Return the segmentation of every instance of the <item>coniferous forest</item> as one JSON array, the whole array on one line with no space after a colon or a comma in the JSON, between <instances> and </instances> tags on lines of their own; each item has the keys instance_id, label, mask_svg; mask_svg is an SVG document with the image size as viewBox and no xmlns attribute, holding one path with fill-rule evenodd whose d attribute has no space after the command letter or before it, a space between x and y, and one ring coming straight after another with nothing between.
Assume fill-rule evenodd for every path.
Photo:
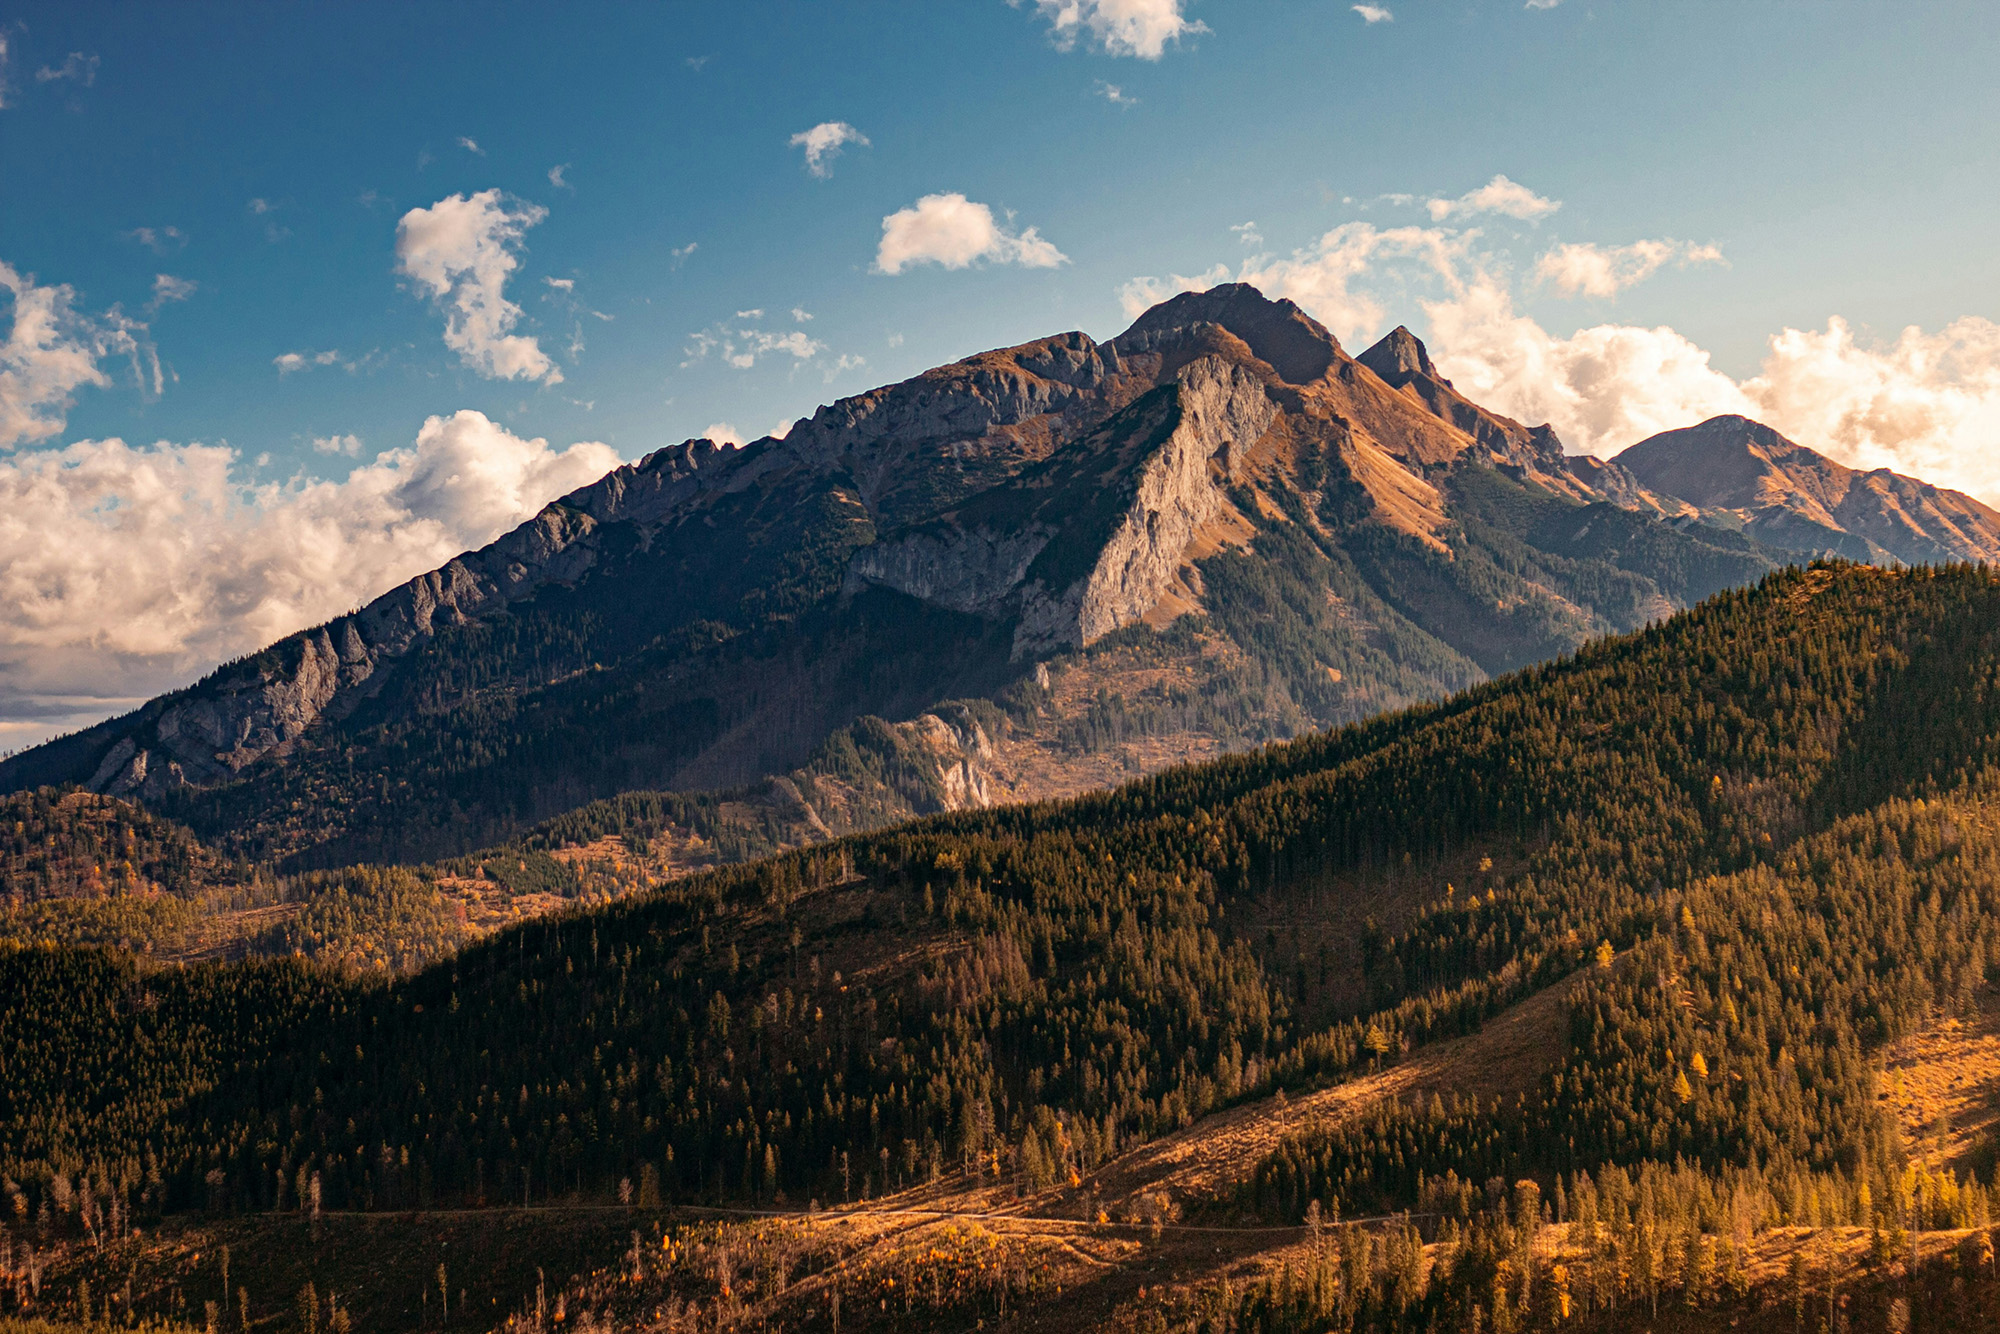
<instances>
[{"instance_id":1,"label":"coniferous forest","mask_svg":"<svg viewBox=\"0 0 2000 1334\"><path fill-rule=\"evenodd\" d=\"M233 1235L240 1253L334 1254L357 1219L615 1219L596 1261L533 1283L519 1258L496 1260L482 1326L595 1319L612 1327L951 1326L1051 1318L1058 1271L995 1214L1103 1231L1135 1249L1256 1238L1264 1266L1117 1299L1161 1327L1262 1330L1549 1329L1778 1307L1803 1328L1872 1328L1991 1295L1995 1144L1978 1128L1912 1129L1888 1063L1931 1032L1979 1023L2000 958L2000 577L1986 569L1823 566L1784 571L1648 628L1425 706L1068 801L953 814L675 880L499 930L398 973L286 955L165 964L108 943L17 942L0 956L0 1152L6 1312L32 1317L318 1330L349 1311L259 1269L261 1311L238 1312L188 1241L170 1273L145 1236ZM174 901L229 870L171 824L110 804L59 852ZM1539 1005L1553 1018L1538 1049L1459 1087L1422 1087L1427 1054L1461 1049ZM1202 1181L1133 1172L1154 1146L1200 1142L1206 1121L1247 1131L1228 1169ZM422 894L441 872L383 871L313 901L329 932L339 904ZM29 882L54 853L37 820L69 797L20 800L8 852ZM895 1205L955 1220L919 1248L850 1233ZM445 1324L462 1291L416 1279L396 1299L439 1288L409 1319ZM1303 1110L1346 1089L1380 1090L1333 1116Z\"/></svg>"}]
</instances>

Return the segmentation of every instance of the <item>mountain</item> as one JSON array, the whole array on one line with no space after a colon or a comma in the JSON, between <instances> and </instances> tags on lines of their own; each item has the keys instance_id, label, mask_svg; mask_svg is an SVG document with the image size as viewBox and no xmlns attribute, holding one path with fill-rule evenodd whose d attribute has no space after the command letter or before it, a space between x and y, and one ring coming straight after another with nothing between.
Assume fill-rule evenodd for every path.
<instances>
[{"instance_id":1,"label":"mountain","mask_svg":"<svg viewBox=\"0 0 2000 1334\"><path fill-rule=\"evenodd\" d=\"M1867 561L1915 564L2000 560L2000 513L1971 497L1883 469L1863 472L1845 467L1759 423L1728 414L1682 429L1660 433L1621 452L1614 462L1652 490L1686 499L1712 521L1736 521L1749 533L1772 546Z\"/></svg>"},{"instance_id":2,"label":"mountain","mask_svg":"<svg viewBox=\"0 0 2000 1334\"><path fill-rule=\"evenodd\" d=\"M787 435L734 449L692 440L611 472L487 547L123 716L0 763L0 790L67 784L138 800L189 827L222 855L298 869L459 856L625 792L670 792L642 858L671 873L945 810L1071 794L1156 769L1401 709L1650 622L1800 557L1784 533L1679 499L1624 463L1569 458L1552 432L1487 413L1458 394L1403 328L1356 358L1295 306L1231 284L1163 302L1105 344L1075 332L973 357L823 408Z\"/></svg>"},{"instance_id":3,"label":"mountain","mask_svg":"<svg viewBox=\"0 0 2000 1334\"><path fill-rule=\"evenodd\" d=\"M1927 1311L1991 1309L1992 1132L1963 1133L1904 1102L1997 1084L1988 974L2000 944L2000 581L1981 567L1892 570L1844 564L1781 571L1640 631L1414 709L1070 800L964 812L680 879L617 902L517 925L404 979L349 977L293 958L163 969L110 950L0 949L0 1177L49 1277L40 1311L116 1288L135 1317L213 1293L221 1243L260 1318L311 1283L338 1288L368 1328L412 1326L439 1289L475 1327L677 1328L701 1321L831 1327L971 1328L1008 1310L1035 1329L1626 1329L1656 1301L1704 1330L1837 1287L1879 1329L1891 1298ZM588 1257L564 1249L600 1216L616 1221Z\"/></svg>"}]
</instances>

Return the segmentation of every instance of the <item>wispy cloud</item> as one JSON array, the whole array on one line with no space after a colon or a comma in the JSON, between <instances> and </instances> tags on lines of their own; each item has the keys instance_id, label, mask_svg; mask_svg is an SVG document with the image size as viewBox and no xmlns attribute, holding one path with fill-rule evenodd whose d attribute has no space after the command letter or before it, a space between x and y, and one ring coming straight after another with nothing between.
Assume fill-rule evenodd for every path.
<instances>
[{"instance_id":1,"label":"wispy cloud","mask_svg":"<svg viewBox=\"0 0 2000 1334\"><path fill-rule=\"evenodd\" d=\"M1097 79L1095 86L1096 93L1114 105L1125 107L1138 105L1141 99L1125 93L1120 85Z\"/></svg>"},{"instance_id":2,"label":"wispy cloud","mask_svg":"<svg viewBox=\"0 0 2000 1334\"><path fill-rule=\"evenodd\" d=\"M1393 21L1393 13L1385 7L1365 3L1352 5L1352 11L1362 17L1365 23L1370 25Z\"/></svg>"},{"instance_id":3,"label":"wispy cloud","mask_svg":"<svg viewBox=\"0 0 2000 1334\"><path fill-rule=\"evenodd\" d=\"M1434 198L1427 201L1426 207L1433 221L1441 222L1454 218L1487 213L1495 213L1525 221L1534 221L1552 214L1561 207L1560 202L1539 195L1502 174L1496 174L1487 184L1454 199Z\"/></svg>"},{"instance_id":4,"label":"wispy cloud","mask_svg":"<svg viewBox=\"0 0 2000 1334\"><path fill-rule=\"evenodd\" d=\"M567 180L565 175L571 164L565 163L551 167L547 173L547 178L552 188L574 191L574 186Z\"/></svg>"},{"instance_id":5,"label":"wispy cloud","mask_svg":"<svg viewBox=\"0 0 2000 1334\"><path fill-rule=\"evenodd\" d=\"M190 298L199 287L195 281L160 272L154 277L153 296L148 308L155 311L167 304L184 301Z\"/></svg>"},{"instance_id":6,"label":"wispy cloud","mask_svg":"<svg viewBox=\"0 0 2000 1334\"><path fill-rule=\"evenodd\" d=\"M789 141L789 146L804 149L805 166L813 176L823 179L830 177L833 163L845 145L871 146L865 135L849 123L828 121L793 135Z\"/></svg>"},{"instance_id":7,"label":"wispy cloud","mask_svg":"<svg viewBox=\"0 0 2000 1334\"><path fill-rule=\"evenodd\" d=\"M761 359L771 355L789 356L799 363L814 361L827 351L826 345L810 337L802 330L774 332L757 327L764 314L761 309L737 311L733 320L724 321L693 334L684 349L685 358L680 364L684 368L713 357L736 369L748 370Z\"/></svg>"},{"instance_id":8,"label":"wispy cloud","mask_svg":"<svg viewBox=\"0 0 2000 1334\"><path fill-rule=\"evenodd\" d=\"M35 78L39 83L73 82L85 87L93 86L100 64L99 55L80 52L71 52L60 66L43 66L36 71Z\"/></svg>"},{"instance_id":9,"label":"wispy cloud","mask_svg":"<svg viewBox=\"0 0 2000 1334\"><path fill-rule=\"evenodd\" d=\"M483 157L487 154L476 141L468 136L459 136L456 141L460 147L475 155Z\"/></svg>"},{"instance_id":10,"label":"wispy cloud","mask_svg":"<svg viewBox=\"0 0 2000 1334\"><path fill-rule=\"evenodd\" d=\"M1561 245L1541 256L1533 270L1536 281L1554 289L1562 295L1607 298L1648 278L1670 263L1683 268L1693 265L1725 263L1719 248L1676 241L1647 239L1620 246L1602 246L1591 243L1572 243Z\"/></svg>"},{"instance_id":11,"label":"wispy cloud","mask_svg":"<svg viewBox=\"0 0 2000 1334\"><path fill-rule=\"evenodd\" d=\"M282 353L272 359L281 377L311 368L338 365L352 370L354 364L344 360L337 349L332 350Z\"/></svg>"},{"instance_id":12,"label":"wispy cloud","mask_svg":"<svg viewBox=\"0 0 2000 1334\"><path fill-rule=\"evenodd\" d=\"M358 457L363 444L357 435L347 434L324 437L316 437L311 440L311 448L317 453L350 457Z\"/></svg>"},{"instance_id":13,"label":"wispy cloud","mask_svg":"<svg viewBox=\"0 0 2000 1334\"><path fill-rule=\"evenodd\" d=\"M177 250L185 246L187 238L181 230L173 225L160 228L139 227L122 234L127 238L147 248L157 255L164 255L170 250Z\"/></svg>"}]
</instances>

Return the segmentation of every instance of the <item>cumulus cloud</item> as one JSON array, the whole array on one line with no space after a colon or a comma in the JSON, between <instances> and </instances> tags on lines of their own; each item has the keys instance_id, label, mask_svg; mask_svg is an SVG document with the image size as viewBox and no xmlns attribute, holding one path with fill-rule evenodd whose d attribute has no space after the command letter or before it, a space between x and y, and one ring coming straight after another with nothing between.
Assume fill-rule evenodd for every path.
<instances>
[{"instance_id":1,"label":"cumulus cloud","mask_svg":"<svg viewBox=\"0 0 2000 1334\"><path fill-rule=\"evenodd\" d=\"M11 300L12 320L6 341L0 344L0 448L45 440L62 432L77 389L86 386L104 388L113 383L101 363L115 357L125 358L141 391L161 392L161 371L145 325L123 315L116 306L101 316L89 316L75 309L76 293L68 284L42 285L0 260L0 287Z\"/></svg>"},{"instance_id":2,"label":"cumulus cloud","mask_svg":"<svg viewBox=\"0 0 2000 1334\"><path fill-rule=\"evenodd\" d=\"M1742 386L1759 410L1754 414L1789 436L1859 469L1885 467L1960 489L2000 506L2000 325L1981 317L1962 317L1933 334L1911 325L1889 342L1860 339L1846 321L1835 316L1819 331L1787 328L1771 338L1759 373Z\"/></svg>"},{"instance_id":3,"label":"cumulus cloud","mask_svg":"<svg viewBox=\"0 0 2000 1334\"><path fill-rule=\"evenodd\" d=\"M1182 0L1035 0L1036 15L1049 22L1052 38L1059 49L1069 50L1084 36L1109 55L1159 60L1167 43L1210 32L1206 26L1185 16Z\"/></svg>"},{"instance_id":4,"label":"cumulus cloud","mask_svg":"<svg viewBox=\"0 0 2000 1334\"><path fill-rule=\"evenodd\" d=\"M865 147L872 146L866 136L850 123L828 121L793 135L788 142L791 147L803 148L805 166L813 176L823 179L831 176L833 163L845 145L854 144Z\"/></svg>"},{"instance_id":5,"label":"cumulus cloud","mask_svg":"<svg viewBox=\"0 0 2000 1334\"><path fill-rule=\"evenodd\" d=\"M504 297L505 283L519 265L516 254L525 231L546 218L547 210L531 203L504 200L498 188L469 195L453 195L429 207L412 209L399 221L396 245L398 271L427 291L446 314L445 344L458 353L465 365L490 378L538 380L553 386L564 377L533 337L510 333L522 314L519 307Z\"/></svg>"},{"instance_id":6,"label":"cumulus cloud","mask_svg":"<svg viewBox=\"0 0 2000 1334\"><path fill-rule=\"evenodd\" d=\"M1837 315L1820 330L1783 329L1769 338L1758 373L1739 382L1712 364L1710 354L1674 328L1597 324L1560 337L1516 310L1505 284L1482 273L1454 295L1424 305L1439 369L1473 400L1519 420L1551 423L1572 450L1610 456L1658 431L1686 426L1724 412L1749 416L1852 468L1888 468L2000 504L2000 325L1979 317L1964 317L1933 333L1911 326L1889 341L1865 340Z\"/></svg>"},{"instance_id":7,"label":"cumulus cloud","mask_svg":"<svg viewBox=\"0 0 2000 1334\"><path fill-rule=\"evenodd\" d=\"M542 439L521 439L475 411L428 419L411 447L385 452L341 481L247 482L237 452L224 446L164 443L135 447L116 439L88 441L0 460L0 738L0 744L17 745L108 715L231 658L339 613L508 530L552 499L603 474L619 461L608 445L583 442L558 451ZM344 455L351 437L334 437Z\"/></svg>"},{"instance_id":8,"label":"cumulus cloud","mask_svg":"<svg viewBox=\"0 0 2000 1334\"><path fill-rule=\"evenodd\" d=\"M315 452L350 457L358 457L362 443L358 437L352 434L323 437L316 437L311 440L311 447Z\"/></svg>"},{"instance_id":9,"label":"cumulus cloud","mask_svg":"<svg viewBox=\"0 0 2000 1334\"><path fill-rule=\"evenodd\" d=\"M1016 234L1000 223L989 206L971 201L959 192L925 195L916 204L884 217L875 268L891 276L914 264L935 263L947 269L963 269L975 263L1014 263L1033 268L1053 268L1067 262L1067 257L1031 227Z\"/></svg>"},{"instance_id":10,"label":"cumulus cloud","mask_svg":"<svg viewBox=\"0 0 2000 1334\"><path fill-rule=\"evenodd\" d=\"M703 428L700 438L706 438L716 443L740 447L746 442L741 431L732 424L725 421L717 421Z\"/></svg>"},{"instance_id":11,"label":"cumulus cloud","mask_svg":"<svg viewBox=\"0 0 2000 1334\"><path fill-rule=\"evenodd\" d=\"M1357 4L1352 6L1352 10L1363 18L1364 22L1370 25L1383 22L1393 21L1393 13L1386 8L1371 4Z\"/></svg>"},{"instance_id":12,"label":"cumulus cloud","mask_svg":"<svg viewBox=\"0 0 2000 1334\"><path fill-rule=\"evenodd\" d=\"M1724 262L1720 249L1712 245L1698 245L1669 240L1643 239L1623 246L1601 246L1590 243L1567 243L1544 254L1535 265L1535 278L1563 295L1608 298L1648 278L1670 263L1680 267Z\"/></svg>"},{"instance_id":13,"label":"cumulus cloud","mask_svg":"<svg viewBox=\"0 0 2000 1334\"><path fill-rule=\"evenodd\" d=\"M1489 183L1454 199L1434 198L1427 201L1427 209L1434 222L1485 213L1495 213L1525 221L1534 221L1554 213L1561 207L1560 202L1539 195L1502 174L1497 174Z\"/></svg>"}]
</instances>

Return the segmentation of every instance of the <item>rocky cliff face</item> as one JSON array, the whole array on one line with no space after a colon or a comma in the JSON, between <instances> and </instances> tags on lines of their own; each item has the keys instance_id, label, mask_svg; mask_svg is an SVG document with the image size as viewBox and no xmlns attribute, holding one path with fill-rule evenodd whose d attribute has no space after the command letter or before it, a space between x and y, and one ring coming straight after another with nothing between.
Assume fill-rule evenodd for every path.
<instances>
[{"instance_id":1,"label":"rocky cliff face","mask_svg":"<svg viewBox=\"0 0 2000 1334\"><path fill-rule=\"evenodd\" d=\"M1166 441L1141 462L1129 504L1085 577L1056 591L1036 581L1024 587L1013 657L1039 657L1059 648L1081 648L1151 612L1187 564L1187 552L1196 532L1227 504L1220 483L1238 480L1245 458L1279 412L1261 382L1246 369L1209 356L1183 368L1174 393L1177 419Z\"/></svg>"},{"instance_id":2,"label":"rocky cliff face","mask_svg":"<svg viewBox=\"0 0 2000 1334\"><path fill-rule=\"evenodd\" d=\"M1017 527L998 531L984 520L964 527L953 518L881 541L856 556L849 577L957 610L992 618L1017 618L1012 655L1016 660L1084 646L1152 611L1184 567L1191 538L1226 504L1221 485L1235 478L1245 454L1263 435L1279 411L1255 373L1208 355L1181 367L1164 410L1172 420L1163 440L1143 450L1126 476L1109 484L1130 491L1107 534L1094 541L1095 559L1068 581L1037 567L1037 559L1066 528L1081 528L1097 516L1064 510L1072 495L1059 494L1054 504L1033 504L1032 495L1046 479L1028 475L1016 486L1027 503ZM1125 427L1143 433L1151 421L1140 415ZM1102 500L1101 490L1085 499Z\"/></svg>"}]
</instances>

